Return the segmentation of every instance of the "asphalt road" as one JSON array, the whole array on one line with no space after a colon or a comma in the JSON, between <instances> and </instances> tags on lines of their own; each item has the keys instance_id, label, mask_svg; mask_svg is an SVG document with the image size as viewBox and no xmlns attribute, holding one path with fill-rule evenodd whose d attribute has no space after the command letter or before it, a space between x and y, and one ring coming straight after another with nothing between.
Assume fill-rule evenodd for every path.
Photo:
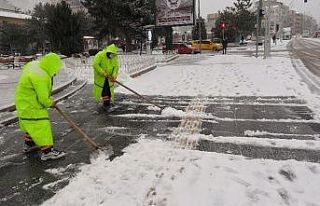
<instances>
[{"instance_id":1,"label":"asphalt road","mask_svg":"<svg viewBox=\"0 0 320 206\"><path fill-rule=\"evenodd\" d=\"M310 71L314 74L318 76L320 76L320 42L313 41L309 39L295 38L294 38L291 43L289 47L293 53L293 57L299 58Z\"/></svg>"},{"instance_id":2,"label":"asphalt road","mask_svg":"<svg viewBox=\"0 0 320 206\"><path fill-rule=\"evenodd\" d=\"M320 124L313 121L310 109L306 106L304 101L293 97L182 97L148 96L161 106L170 106L180 110L198 111L213 115L212 117L203 119L166 116L161 114L135 96L118 94L117 99L118 109L111 113L103 112L90 96L92 84L87 86L70 99L63 102L59 107L65 111L93 138L100 144L113 149L112 159L123 154L122 149L135 142L142 135L147 138L157 138L172 141L172 134L188 133L193 134L198 133L209 135L231 137L246 136L245 131L268 131L268 134L264 134L258 137L272 139L315 140L320 131ZM53 129L56 139L56 146L68 153L67 157L59 161L41 162L36 154L25 155L21 153L22 149L22 135L17 125L1 128L1 134L5 137L0 147L1 154L0 163L0 205L30 205L39 204L54 195L56 191L68 184L69 179L77 174L81 165L89 163L92 151L56 112L52 111L51 114ZM320 152L314 150L266 147L250 144L224 143L207 140L201 140L191 148L209 152L225 153L245 156L249 158L262 158L279 160L294 159L299 161L320 162ZM289 119L294 121L276 121L282 119Z\"/></svg>"},{"instance_id":3,"label":"asphalt road","mask_svg":"<svg viewBox=\"0 0 320 206\"><path fill-rule=\"evenodd\" d=\"M190 143L178 142L192 149L211 152L240 155L253 159L258 158L278 160L294 159L299 161L320 163L320 151L308 149L295 149L288 147L276 147L276 140L292 140L296 141L319 140L320 122L313 120L312 113L305 101L292 96L272 97L231 97L213 96L209 97L193 96L149 96L154 102L163 106L169 106L180 110L201 112L208 115L204 118L200 117L182 117L161 115L161 113L134 95L117 94L117 103L118 107L115 111L108 113L104 112L95 102L92 97L92 85L87 85L75 95L58 106L69 115L91 137L99 144L105 146L112 159L122 155L122 149L136 142L142 136L146 138L158 138L167 141L179 140L180 134L200 134L217 137L228 137L236 139L238 137L251 137L247 131L268 131L254 137L268 139L271 144L267 147L247 142L241 143L230 141L223 142L205 139ZM26 155L22 153L23 144L22 135L17 124L4 127L0 127L0 152L0 205L37 205L51 197L60 189L67 185L70 179L78 173L81 166L90 162L90 158L95 154L72 128L61 117L57 112L51 110L50 114L57 148L65 151L69 154L63 159L57 161L41 162L36 153ZM302 59L310 70L317 73L319 58L315 58L319 50L320 44L298 39L293 41L292 46L295 57ZM313 56L306 53L311 51Z\"/></svg>"}]
</instances>

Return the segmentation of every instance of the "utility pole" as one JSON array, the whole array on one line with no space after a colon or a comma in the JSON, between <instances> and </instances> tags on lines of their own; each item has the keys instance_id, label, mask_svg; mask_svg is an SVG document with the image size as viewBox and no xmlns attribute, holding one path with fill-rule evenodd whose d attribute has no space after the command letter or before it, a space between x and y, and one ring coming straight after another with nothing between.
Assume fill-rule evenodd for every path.
<instances>
[{"instance_id":1,"label":"utility pole","mask_svg":"<svg viewBox=\"0 0 320 206\"><path fill-rule=\"evenodd\" d=\"M307 3L307 0L304 0L304 6L303 10L304 10L302 21L302 38L306 33L305 32L306 28L305 30L306 26L305 24L306 24L305 20L306 20L305 16L306 18L305 9L306 11L305 7L306 8L305 4Z\"/></svg>"},{"instance_id":2,"label":"utility pole","mask_svg":"<svg viewBox=\"0 0 320 206\"><path fill-rule=\"evenodd\" d=\"M270 0L267 0L266 11L267 9L266 14L267 14L266 21L265 35L264 48L264 58L270 57L271 43L270 28L271 12L271 4Z\"/></svg>"},{"instance_id":3,"label":"utility pole","mask_svg":"<svg viewBox=\"0 0 320 206\"><path fill-rule=\"evenodd\" d=\"M224 40L225 38L225 23L223 21L223 25L222 34Z\"/></svg>"},{"instance_id":4,"label":"utility pole","mask_svg":"<svg viewBox=\"0 0 320 206\"><path fill-rule=\"evenodd\" d=\"M259 0L259 4L257 10L257 19L256 34L256 57L258 57L259 43L259 38L261 27L261 19L262 15L261 17L262 11L262 0Z\"/></svg>"},{"instance_id":5,"label":"utility pole","mask_svg":"<svg viewBox=\"0 0 320 206\"><path fill-rule=\"evenodd\" d=\"M199 40L200 46L199 47L200 53L201 51L202 38L201 33L201 28L200 13L200 0L198 0L198 22L199 26L198 24L199 29L198 27L199 33Z\"/></svg>"}]
</instances>

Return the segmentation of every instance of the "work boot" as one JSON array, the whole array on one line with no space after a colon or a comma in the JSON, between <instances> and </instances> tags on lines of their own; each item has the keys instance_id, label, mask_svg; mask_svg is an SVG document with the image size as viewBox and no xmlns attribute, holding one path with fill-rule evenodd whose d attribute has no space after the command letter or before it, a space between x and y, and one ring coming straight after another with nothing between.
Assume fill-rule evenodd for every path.
<instances>
[{"instance_id":1,"label":"work boot","mask_svg":"<svg viewBox=\"0 0 320 206\"><path fill-rule=\"evenodd\" d=\"M27 132L24 137L24 152L26 153L38 150L39 149L34 142L31 137Z\"/></svg>"},{"instance_id":2,"label":"work boot","mask_svg":"<svg viewBox=\"0 0 320 206\"><path fill-rule=\"evenodd\" d=\"M106 110L108 110L111 106L110 100L106 100L108 101L104 101L103 104L103 108Z\"/></svg>"},{"instance_id":3,"label":"work boot","mask_svg":"<svg viewBox=\"0 0 320 206\"><path fill-rule=\"evenodd\" d=\"M41 149L41 160L44 161L49 160L53 160L61 158L65 156L66 154L66 153L55 149L52 147L48 148Z\"/></svg>"}]
</instances>

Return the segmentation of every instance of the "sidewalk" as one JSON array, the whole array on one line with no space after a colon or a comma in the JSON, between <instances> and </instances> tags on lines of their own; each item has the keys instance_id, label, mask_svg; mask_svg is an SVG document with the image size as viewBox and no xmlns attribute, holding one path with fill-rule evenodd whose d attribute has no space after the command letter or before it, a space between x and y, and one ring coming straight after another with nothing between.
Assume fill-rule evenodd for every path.
<instances>
[{"instance_id":1,"label":"sidewalk","mask_svg":"<svg viewBox=\"0 0 320 206\"><path fill-rule=\"evenodd\" d=\"M227 52L234 53L232 54L239 53L255 53L256 51L256 46L253 41L252 43L249 44L245 46L229 47L227 48ZM284 40L280 41L277 41L277 44L275 44L271 43L271 52L281 52L289 50L287 48L287 47L290 42L290 40ZM263 56L264 46L264 45L258 47L259 54L260 56L260 52Z\"/></svg>"},{"instance_id":2,"label":"sidewalk","mask_svg":"<svg viewBox=\"0 0 320 206\"><path fill-rule=\"evenodd\" d=\"M0 92L1 96L0 103L0 110L8 107L13 105L14 103L14 96L17 83L20 75L21 69L8 69L6 70L0 70ZM75 78L67 69L64 68L60 70L60 71L54 79L54 81L53 90L54 90L67 84Z\"/></svg>"},{"instance_id":3,"label":"sidewalk","mask_svg":"<svg viewBox=\"0 0 320 206\"><path fill-rule=\"evenodd\" d=\"M87 82L92 84L93 76L93 71L91 65L92 57L83 62L81 58L66 58L64 61L64 66L54 79L54 83L52 97L56 100L66 98L83 87ZM0 100L0 124L7 125L12 123L17 120L15 112L14 98L16 85L18 81L21 70L16 70L12 69L2 70L0 68L0 92L3 96ZM157 67L157 63L167 63L179 57L175 55L162 56L164 55L143 56L137 55L129 55L120 57L121 65L119 77L121 80L126 79L128 75L132 77L136 77Z\"/></svg>"}]
</instances>

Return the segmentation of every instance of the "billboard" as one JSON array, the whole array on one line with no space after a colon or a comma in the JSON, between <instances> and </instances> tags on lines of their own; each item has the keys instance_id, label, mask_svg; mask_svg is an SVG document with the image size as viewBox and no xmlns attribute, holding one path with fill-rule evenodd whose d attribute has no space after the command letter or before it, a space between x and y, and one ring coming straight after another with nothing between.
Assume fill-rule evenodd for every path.
<instances>
[{"instance_id":1,"label":"billboard","mask_svg":"<svg viewBox=\"0 0 320 206\"><path fill-rule=\"evenodd\" d=\"M195 0L156 0L156 6L157 10L156 17L156 26L177 26L188 25L192 25L194 24L195 14Z\"/></svg>"}]
</instances>

